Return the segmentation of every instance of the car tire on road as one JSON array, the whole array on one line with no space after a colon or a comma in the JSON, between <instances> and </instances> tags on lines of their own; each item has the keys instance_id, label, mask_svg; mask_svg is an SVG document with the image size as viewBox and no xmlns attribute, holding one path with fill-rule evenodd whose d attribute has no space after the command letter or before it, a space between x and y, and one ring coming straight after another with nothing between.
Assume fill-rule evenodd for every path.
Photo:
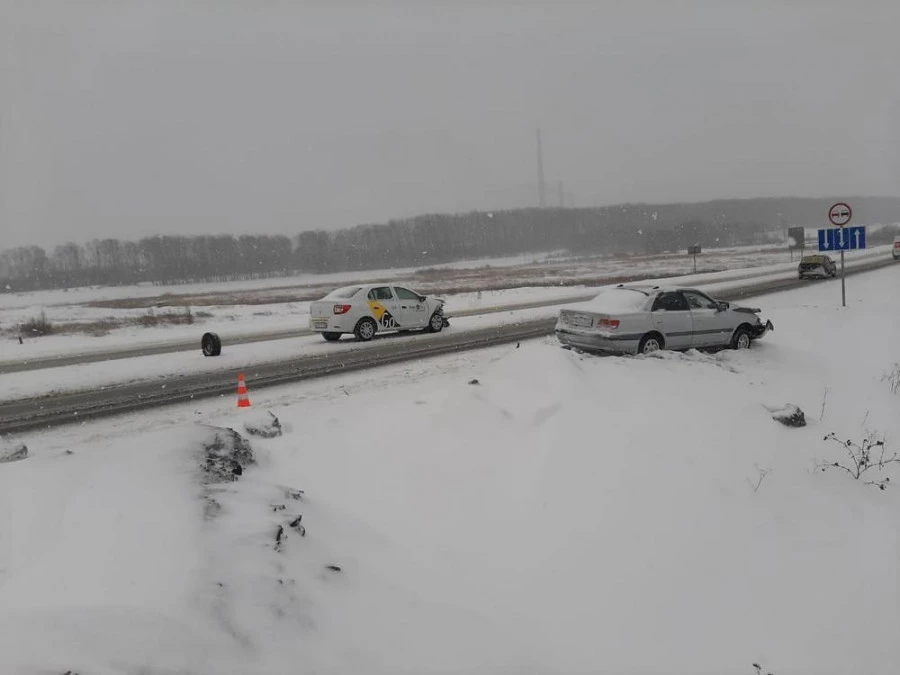
<instances>
[{"instance_id":1,"label":"car tire on road","mask_svg":"<svg viewBox=\"0 0 900 675\"><path fill-rule=\"evenodd\" d=\"M441 331L444 324L444 320L443 315L438 312L434 312L431 316L427 327L427 331L431 333L437 333Z\"/></svg>"},{"instance_id":2,"label":"car tire on road","mask_svg":"<svg viewBox=\"0 0 900 675\"><path fill-rule=\"evenodd\" d=\"M641 338L638 347L638 354L647 354L664 349L664 339L657 333L648 333Z\"/></svg>"},{"instance_id":3,"label":"car tire on road","mask_svg":"<svg viewBox=\"0 0 900 675\"><path fill-rule=\"evenodd\" d=\"M208 332L202 336L201 343L201 348L203 355L207 357L218 356L221 354L221 341L218 335L214 333Z\"/></svg>"},{"instance_id":4,"label":"car tire on road","mask_svg":"<svg viewBox=\"0 0 900 675\"><path fill-rule=\"evenodd\" d=\"M338 332L323 332L322 334L325 340L333 342L334 341L338 341L341 337L342 333Z\"/></svg>"},{"instance_id":5,"label":"car tire on road","mask_svg":"<svg viewBox=\"0 0 900 675\"><path fill-rule=\"evenodd\" d=\"M750 330L747 326L741 325L736 329L731 342L731 348L737 350L748 349L752 342Z\"/></svg>"},{"instance_id":6,"label":"car tire on road","mask_svg":"<svg viewBox=\"0 0 900 675\"><path fill-rule=\"evenodd\" d=\"M377 332L377 325L373 319L366 317L358 322L354 330L354 334L359 341L371 341Z\"/></svg>"}]
</instances>

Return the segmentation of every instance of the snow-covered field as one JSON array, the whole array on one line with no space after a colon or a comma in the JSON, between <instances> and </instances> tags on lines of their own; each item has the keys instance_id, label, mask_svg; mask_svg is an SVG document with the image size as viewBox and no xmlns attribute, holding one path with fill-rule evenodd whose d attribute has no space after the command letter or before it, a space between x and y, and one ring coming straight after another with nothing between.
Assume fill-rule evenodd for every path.
<instances>
[{"instance_id":1,"label":"snow-covered field","mask_svg":"<svg viewBox=\"0 0 900 675\"><path fill-rule=\"evenodd\" d=\"M421 270L482 270L488 267L501 268L578 262L581 257L559 251L538 254L464 261L411 268L405 268L323 274L311 274L263 279L161 286L146 284L131 286L100 286L48 291L0 293L0 310L64 306L82 303L108 301L124 298L154 297L164 293L181 295L222 294L244 291L264 291L281 288L327 284L335 285L370 279L392 279L410 276ZM745 256L750 260L763 260L768 263L779 262L791 256L788 251L773 253L770 245L714 249L716 256ZM613 261L622 259L599 256L586 258L591 261ZM679 255L682 266L690 267L690 258ZM651 256L657 260L667 256Z\"/></svg>"},{"instance_id":2,"label":"snow-covered field","mask_svg":"<svg viewBox=\"0 0 900 675\"><path fill-rule=\"evenodd\" d=\"M760 299L777 329L748 352L661 354L658 358L592 357L564 350L548 339L256 392L248 379L253 409L240 411L221 398L21 437L32 456L0 467L0 673L104 675L341 673L571 673L752 675L761 672L830 675L896 673L900 658L899 485L881 491L836 469L816 472L817 462L847 461L843 448L822 438L833 431L843 439L885 438L889 452L900 450L900 397L885 377L900 359L899 267L853 277L849 306L841 309L836 284L818 284ZM252 440L258 462L214 494L222 511L208 512L196 454L207 424L237 428L269 409L281 419L284 436ZM772 420L766 407L796 403L807 413L807 428L787 428ZM300 513L306 536L287 526ZM300 501L283 486L306 491ZM287 534L276 551L277 528Z\"/></svg>"},{"instance_id":3,"label":"snow-covered field","mask_svg":"<svg viewBox=\"0 0 900 675\"><path fill-rule=\"evenodd\" d=\"M319 274L302 274L286 277L218 282L209 282L158 286L147 283L129 286L97 286L58 290L30 292L0 293L0 309L58 306L90 302L111 301L123 298L155 297L165 293L181 295L232 293L240 291L266 291L283 288L309 285L349 283L359 279L404 277L415 273L419 268L396 268L361 272L357 271ZM554 262L573 258L560 253L554 254L547 253L512 257L465 261L427 266L431 269L463 269L486 266L505 267L546 263L551 258Z\"/></svg>"},{"instance_id":4,"label":"snow-covered field","mask_svg":"<svg viewBox=\"0 0 900 675\"><path fill-rule=\"evenodd\" d=\"M188 325L163 325L145 327L137 323L102 330L96 335L79 332L25 339L20 345L16 335L9 334L0 340L0 362L26 361L48 356L80 354L187 341L198 341L203 332L212 330L220 334L227 345L229 338L307 328L309 302L280 302L269 304L234 304L194 307L195 323ZM601 263L606 274L614 276L629 270L636 274L660 273L656 281L705 285L721 282L726 283L767 273L790 279L796 272L796 263L762 264L774 254L726 249L719 262L729 268L721 272L684 275L685 262L671 257L654 257L639 261L611 260ZM448 313L501 307L538 301L552 301L594 291L598 286L572 284L572 279L587 278L594 267L572 263L564 273L557 271L539 287L525 285L501 290L474 290L446 295ZM99 308L76 303L38 306L30 302L0 310L0 328L14 326L45 311L52 323L85 324L104 322L137 321L148 314L148 308ZM890 255L890 247L880 247L848 256L848 268L867 260ZM155 308L155 312L184 312L184 307L174 306ZM476 289L480 288L476 279L453 282ZM427 285L417 287L429 292ZM99 289L103 294L109 289Z\"/></svg>"}]
</instances>

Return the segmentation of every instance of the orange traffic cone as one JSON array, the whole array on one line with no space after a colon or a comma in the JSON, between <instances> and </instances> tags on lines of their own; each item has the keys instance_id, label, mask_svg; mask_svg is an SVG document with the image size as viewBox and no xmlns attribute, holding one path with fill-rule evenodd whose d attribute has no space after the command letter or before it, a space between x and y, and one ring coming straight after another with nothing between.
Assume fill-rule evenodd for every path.
<instances>
[{"instance_id":1,"label":"orange traffic cone","mask_svg":"<svg viewBox=\"0 0 900 675\"><path fill-rule=\"evenodd\" d=\"M251 406L243 373L238 373L238 402L237 404L239 408L250 407Z\"/></svg>"}]
</instances>

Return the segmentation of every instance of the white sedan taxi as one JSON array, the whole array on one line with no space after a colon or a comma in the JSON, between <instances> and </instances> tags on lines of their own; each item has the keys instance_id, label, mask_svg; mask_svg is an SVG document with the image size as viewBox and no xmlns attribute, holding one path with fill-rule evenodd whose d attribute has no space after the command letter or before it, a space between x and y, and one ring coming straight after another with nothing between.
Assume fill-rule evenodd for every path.
<instances>
[{"instance_id":1,"label":"white sedan taxi","mask_svg":"<svg viewBox=\"0 0 900 675\"><path fill-rule=\"evenodd\" d=\"M712 298L701 291L689 288L630 285L622 285L605 289L591 301L560 309L555 331L557 338L565 346L598 352L644 354L663 349L680 350L730 347L734 349L745 349L775 327L770 320L765 322L759 317L760 309L740 307Z\"/></svg>"},{"instance_id":2,"label":"white sedan taxi","mask_svg":"<svg viewBox=\"0 0 900 675\"><path fill-rule=\"evenodd\" d=\"M426 296L399 284L381 283L348 286L336 289L320 300L310 303L309 329L322 334L326 341L338 341L343 334L352 334L362 341L370 341L379 331L400 331L424 329L429 332L440 332L448 323L443 313L444 299Z\"/></svg>"}]
</instances>

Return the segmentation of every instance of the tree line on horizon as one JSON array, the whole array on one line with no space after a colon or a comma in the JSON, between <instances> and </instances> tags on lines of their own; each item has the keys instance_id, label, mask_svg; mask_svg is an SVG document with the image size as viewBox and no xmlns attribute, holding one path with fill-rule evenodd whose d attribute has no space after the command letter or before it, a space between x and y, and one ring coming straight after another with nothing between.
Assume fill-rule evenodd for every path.
<instances>
[{"instance_id":1,"label":"tree line on horizon","mask_svg":"<svg viewBox=\"0 0 900 675\"><path fill-rule=\"evenodd\" d=\"M126 285L140 283L163 285L285 276L300 273L321 273L424 266L455 261L562 250L584 254L651 254L681 251L696 243L706 248L785 242L789 226L826 227L826 211L834 199L771 198L767 199L723 200L692 204L632 204L593 208L536 208L450 214L428 214L381 224L366 224L338 231L309 230L290 238L283 235L218 235L154 236L132 241L108 238L81 244L65 243L49 251L35 245L0 250L0 293L99 285ZM900 198L855 198L853 223L900 223ZM872 246L879 240L870 236Z\"/></svg>"}]
</instances>

